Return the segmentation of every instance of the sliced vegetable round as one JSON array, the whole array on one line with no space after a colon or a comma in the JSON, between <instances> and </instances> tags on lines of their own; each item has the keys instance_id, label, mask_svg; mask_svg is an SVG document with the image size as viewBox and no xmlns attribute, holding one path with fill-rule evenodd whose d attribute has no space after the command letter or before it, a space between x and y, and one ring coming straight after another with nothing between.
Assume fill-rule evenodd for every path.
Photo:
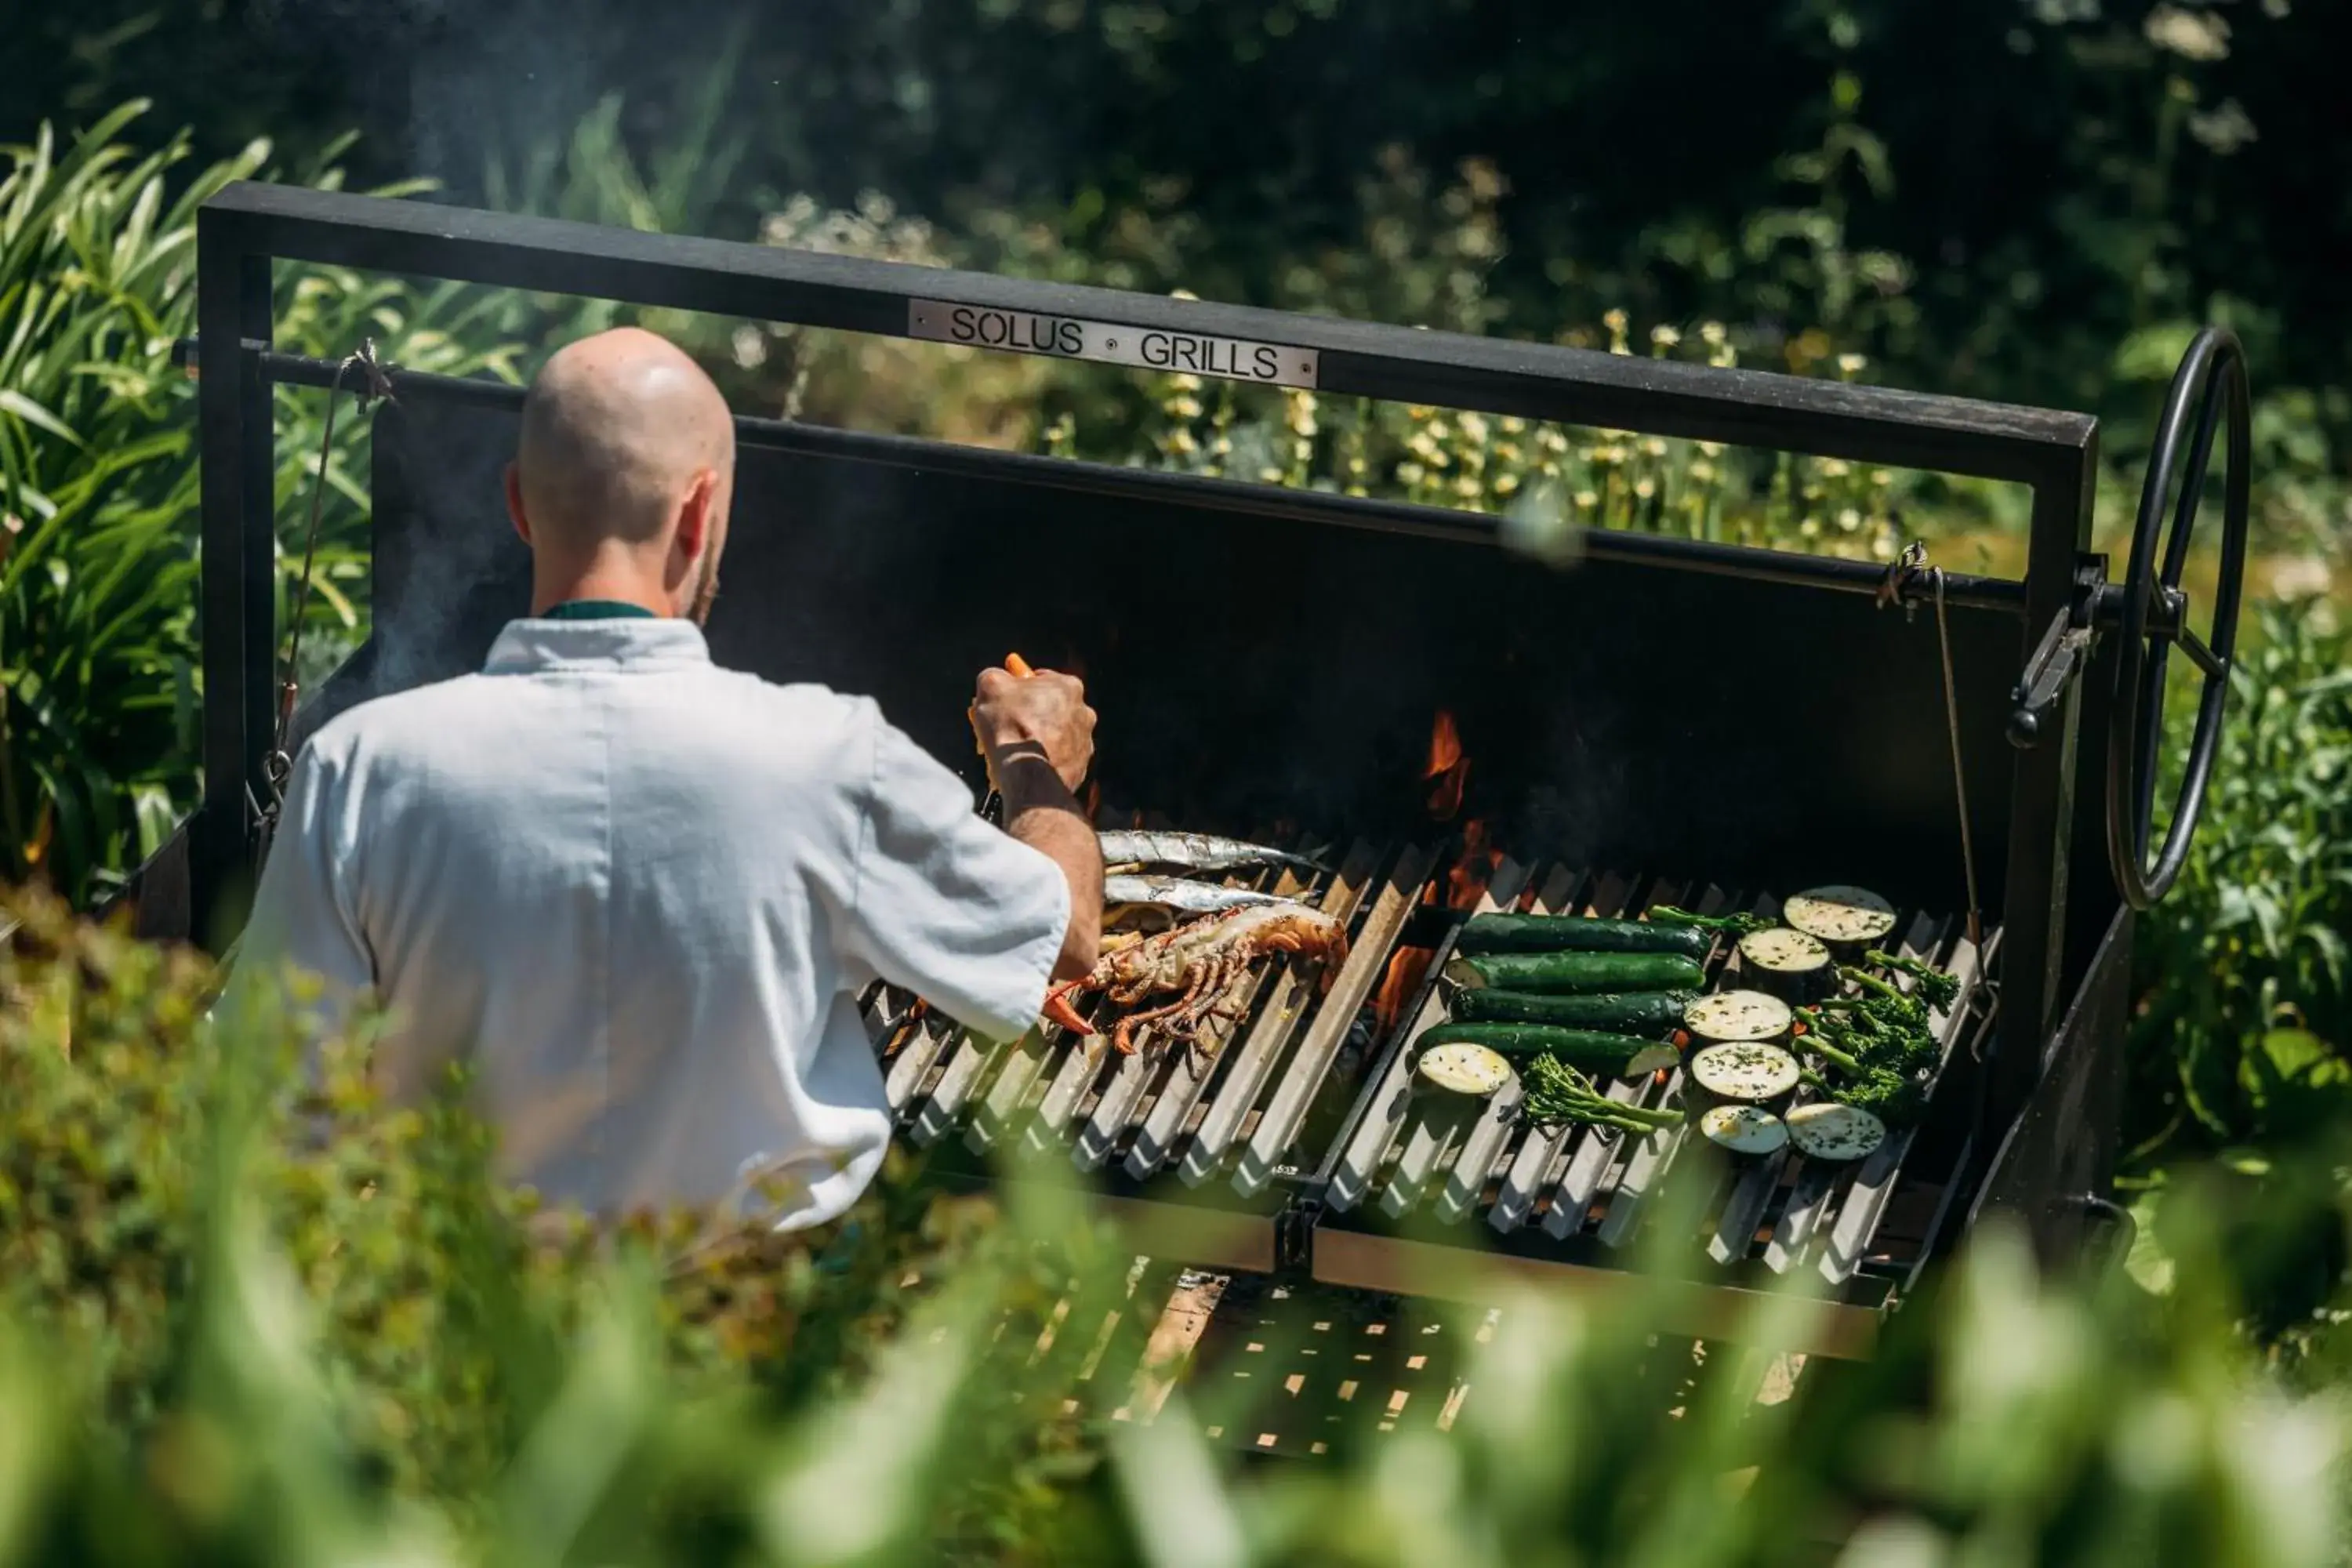
<instances>
[{"instance_id":1,"label":"sliced vegetable round","mask_svg":"<svg viewBox=\"0 0 2352 1568\"><path fill-rule=\"evenodd\" d=\"M1820 1102L1794 1109L1786 1117L1789 1137L1801 1153L1811 1158L1827 1161L1851 1161L1864 1158L1876 1151L1885 1140L1887 1130L1882 1120L1866 1110L1836 1102Z\"/></svg>"},{"instance_id":2,"label":"sliced vegetable round","mask_svg":"<svg viewBox=\"0 0 2352 1568\"><path fill-rule=\"evenodd\" d=\"M1757 1043L1733 1043L1710 1046L1692 1058L1689 1069L1693 1079L1705 1090L1721 1100L1754 1102L1774 1100L1792 1090L1800 1080L1800 1067L1794 1055L1779 1046Z\"/></svg>"},{"instance_id":3,"label":"sliced vegetable round","mask_svg":"<svg viewBox=\"0 0 2352 1568\"><path fill-rule=\"evenodd\" d=\"M1789 1004L1763 991L1730 990L1697 997L1684 1009L1685 1026L1699 1040L1714 1042L1745 1042L1776 1040L1787 1037L1794 1019Z\"/></svg>"},{"instance_id":4,"label":"sliced vegetable round","mask_svg":"<svg viewBox=\"0 0 2352 1568\"><path fill-rule=\"evenodd\" d=\"M1699 1118L1702 1132L1713 1142L1734 1152L1749 1155L1769 1154L1784 1147L1790 1140L1789 1129L1781 1118L1757 1106L1747 1104L1725 1104L1711 1108Z\"/></svg>"},{"instance_id":5,"label":"sliced vegetable round","mask_svg":"<svg viewBox=\"0 0 2352 1568\"><path fill-rule=\"evenodd\" d=\"M1850 886L1825 886L1790 896L1782 909L1786 924L1835 947L1853 947L1877 942L1894 931L1897 917L1892 905L1877 893Z\"/></svg>"},{"instance_id":6,"label":"sliced vegetable round","mask_svg":"<svg viewBox=\"0 0 2352 1568\"><path fill-rule=\"evenodd\" d=\"M1416 1068L1422 1079L1433 1087L1447 1092L1476 1098L1489 1097L1511 1080L1514 1072L1504 1057L1486 1047L1463 1042L1430 1046L1422 1052Z\"/></svg>"},{"instance_id":7,"label":"sliced vegetable round","mask_svg":"<svg viewBox=\"0 0 2352 1568\"><path fill-rule=\"evenodd\" d=\"M1773 927L1743 935L1738 947L1742 977L1760 988L1790 1001L1807 1000L1829 988L1832 978L1832 956L1826 944L1809 933L1786 927Z\"/></svg>"}]
</instances>

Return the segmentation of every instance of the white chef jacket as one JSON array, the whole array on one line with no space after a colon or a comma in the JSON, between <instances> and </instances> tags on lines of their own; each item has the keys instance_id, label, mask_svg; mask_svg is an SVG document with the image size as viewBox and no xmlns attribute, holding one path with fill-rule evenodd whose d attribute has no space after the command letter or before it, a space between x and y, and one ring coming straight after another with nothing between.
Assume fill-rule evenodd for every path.
<instances>
[{"instance_id":1,"label":"white chef jacket","mask_svg":"<svg viewBox=\"0 0 2352 1568\"><path fill-rule=\"evenodd\" d=\"M376 1062L396 1099L429 1094L453 1059L470 1063L478 1103L500 1133L503 1173L552 1199L599 1211L725 1198L748 1173L782 1175L794 1192L777 1221L787 1228L821 1223L848 1206L880 1165L890 1131L882 1078L855 998L877 976L908 988L990 1038L1012 1037L1034 1021L1069 921L1069 888L1055 862L977 817L968 788L863 700L812 685L781 686L712 665L701 630L683 618L534 619L507 625L481 672L362 703L323 726L298 757L237 962L241 974L293 963L346 997L372 985L394 1014Z\"/></svg>"}]
</instances>

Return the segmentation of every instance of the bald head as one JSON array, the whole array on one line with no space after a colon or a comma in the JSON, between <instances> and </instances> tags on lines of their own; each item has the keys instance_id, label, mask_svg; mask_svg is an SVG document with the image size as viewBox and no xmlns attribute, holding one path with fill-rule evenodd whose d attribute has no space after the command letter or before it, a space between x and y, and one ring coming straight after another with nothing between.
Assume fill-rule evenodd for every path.
<instances>
[{"instance_id":1,"label":"bald head","mask_svg":"<svg viewBox=\"0 0 2352 1568\"><path fill-rule=\"evenodd\" d=\"M536 559L541 598L576 593L571 579L593 577L598 595L644 599L609 580L617 575L649 575L683 614L707 605L731 490L734 448L732 416L717 387L689 356L663 338L638 329L623 327L578 340L551 355L533 382L524 402L516 462L509 476L509 505Z\"/></svg>"},{"instance_id":2,"label":"bald head","mask_svg":"<svg viewBox=\"0 0 2352 1568\"><path fill-rule=\"evenodd\" d=\"M581 339L555 353L540 372L525 399L517 459L522 496L533 530L551 535L547 542L589 543L608 538L632 544L652 544L673 523L675 510L701 472L722 477L732 468L733 437L730 413L715 384L686 353L654 333L625 327Z\"/></svg>"}]
</instances>

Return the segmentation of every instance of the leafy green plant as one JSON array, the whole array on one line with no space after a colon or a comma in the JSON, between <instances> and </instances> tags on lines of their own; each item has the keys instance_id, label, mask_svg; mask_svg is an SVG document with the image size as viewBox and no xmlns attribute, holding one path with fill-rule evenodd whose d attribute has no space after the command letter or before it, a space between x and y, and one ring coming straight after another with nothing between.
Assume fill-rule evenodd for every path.
<instances>
[{"instance_id":1,"label":"leafy green plant","mask_svg":"<svg viewBox=\"0 0 2352 1568\"><path fill-rule=\"evenodd\" d=\"M2352 1112L2352 637L2329 627L2324 605L2262 605L2232 680L2231 709L2206 808L2183 873L2169 897L2142 919L2134 967L2141 999L2133 1017L2137 1161L2144 1166L2244 1142L2293 1146L2334 1132ZM2169 754L2184 755L2189 703L2173 704Z\"/></svg>"},{"instance_id":2,"label":"leafy green plant","mask_svg":"<svg viewBox=\"0 0 2352 1568\"><path fill-rule=\"evenodd\" d=\"M145 107L132 101L62 147L46 125L33 144L0 150L0 876L41 873L78 899L105 889L122 868L152 851L193 803L201 684L195 627L197 521L193 383L171 363L173 342L194 328L194 208L227 182L270 173L267 143L188 175L184 133L143 154L124 138ZM283 279L276 325L282 348L340 358L372 335L387 356L421 369L511 374L515 350L488 326L487 298L453 286L417 289L338 271L316 271ZM364 420L344 421L328 476L341 500L328 512L312 606L311 674L355 641L364 616L363 488L354 477L366 440ZM278 389L281 625L300 565L307 468L315 464L322 401L316 393ZM296 178L334 186L336 145Z\"/></svg>"}]
</instances>

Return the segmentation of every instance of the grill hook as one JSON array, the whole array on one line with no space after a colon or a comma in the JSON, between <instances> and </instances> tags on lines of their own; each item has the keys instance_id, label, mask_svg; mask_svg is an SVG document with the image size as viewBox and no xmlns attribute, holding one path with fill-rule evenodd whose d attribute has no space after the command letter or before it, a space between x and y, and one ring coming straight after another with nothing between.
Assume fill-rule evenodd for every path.
<instances>
[{"instance_id":1,"label":"grill hook","mask_svg":"<svg viewBox=\"0 0 2352 1568\"><path fill-rule=\"evenodd\" d=\"M331 458L337 407L346 375L357 369L363 380L356 394L363 409L379 400L396 402L387 368L381 363L372 338L363 338L360 347L339 363L329 393L317 462L312 478L302 567L298 582L288 651L282 675L271 747L263 763L265 799L256 798L249 784L247 792L258 854L266 853L278 819L292 769L292 759L288 749L292 716L299 694L299 659L321 516L326 471Z\"/></svg>"}]
</instances>

